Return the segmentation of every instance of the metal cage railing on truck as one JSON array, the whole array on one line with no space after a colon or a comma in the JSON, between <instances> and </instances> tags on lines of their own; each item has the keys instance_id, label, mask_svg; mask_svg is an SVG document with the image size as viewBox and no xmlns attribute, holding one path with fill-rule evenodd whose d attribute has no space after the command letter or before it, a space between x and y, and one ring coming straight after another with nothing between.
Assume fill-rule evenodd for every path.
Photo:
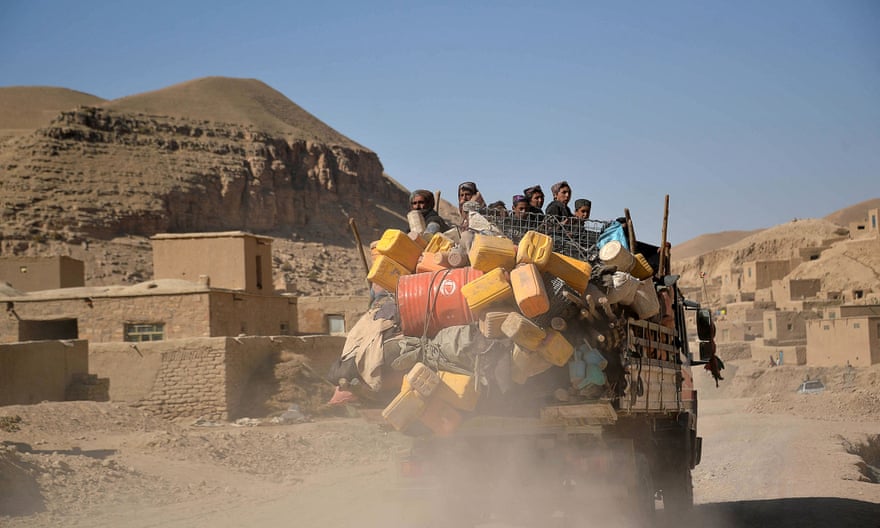
<instances>
[{"instance_id":1,"label":"metal cage railing on truck","mask_svg":"<svg viewBox=\"0 0 880 528\"><path fill-rule=\"evenodd\" d=\"M586 261L591 253L596 251L596 245L600 235L608 226L611 222L599 220L581 220L574 217L564 218L535 213L525 213L518 215L510 211L495 209L483 209L478 212L505 236L517 244L528 231L535 231L550 236L553 241L553 251L574 258Z\"/></svg>"}]
</instances>

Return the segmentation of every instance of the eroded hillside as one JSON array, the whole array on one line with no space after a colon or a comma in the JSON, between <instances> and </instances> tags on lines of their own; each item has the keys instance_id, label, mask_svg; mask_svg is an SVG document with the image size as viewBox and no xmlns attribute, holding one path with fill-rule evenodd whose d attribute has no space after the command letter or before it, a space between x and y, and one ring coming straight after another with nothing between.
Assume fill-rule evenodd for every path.
<instances>
[{"instance_id":1,"label":"eroded hillside","mask_svg":"<svg viewBox=\"0 0 880 528\"><path fill-rule=\"evenodd\" d=\"M148 237L158 233L201 232L239 230L273 236L288 243L276 253L277 271L297 284L294 289L306 293L330 289L348 294L365 289L350 283L364 274L347 219L355 219L365 242L376 239L387 226L405 226L403 215L408 208L407 191L385 174L377 154L349 140L258 80L207 78L115 101L66 110L32 131L8 137L0 146L0 255L63 254L86 260L87 284L109 284L149 279L151 271ZM330 255L304 265L311 243L327 248L319 255ZM19 123L9 111L0 116L0 130ZM0 93L0 97L21 97L20 91ZM28 112L31 117L44 115L46 108Z\"/></svg>"}]
</instances>

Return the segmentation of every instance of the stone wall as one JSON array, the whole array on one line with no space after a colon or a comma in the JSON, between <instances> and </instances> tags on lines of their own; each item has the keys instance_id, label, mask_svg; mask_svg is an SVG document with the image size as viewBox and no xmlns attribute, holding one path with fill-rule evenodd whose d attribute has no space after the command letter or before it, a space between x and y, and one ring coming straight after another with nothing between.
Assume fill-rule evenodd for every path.
<instances>
[{"instance_id":1,"label":"stone wall","mask_svg":"<svg viewBox=\"0 0 880 528\"><path fill-rule=\"evenodd\" d=\"M173 342L174 349L161 352L161 362L150 393L136 404L166 417L199 416L214 419L227 419L229 415L229 402L227 398L226 344L227 338L215 338L207 340L180 340ZM111 387L114 380L111 376Z\"/></svg>"},{"instance_id":2,"label":"stone wall","mask_svg":"<svg viewBox=\"0 0 880 528\"><path fill-rule=\"evenodd\" d=\"M325 334L329 333L327 321L327 315L340 315L344 317L345 323L345 332L348 332L368 309L370 300L368 296L325 296L321 297L298 297L297 302L297 334Z\"/></svg>"},{"instance_id":3,"label":"stone wall","mask_svg":"<svg viewBox=\"0 0 880 528\"><path fill-rule=\"evenodd\" d=\"M143 323L166 322L165 336L169 339L185 336L210 336L208 313L208 293L197 294L100 297L64 298L28 301L16 300L14 306L16 317L0 317L0 342L15 342L19 340L19 321L57 321L67 319L76 320L77 335L67 337L87 340L93 342L124 341L124 322Z\"/></svg>"},{"instance_id":4,"label":"stone wall","mask_svg":"<svg viewBox=\"0 0 880 528\"><path fill-rule=\"evenodd\" d=\"M89 353L90 371L100 377L110 378L110 399L114 401L127 401L169 418L188 417L203 417L215 420L229 420L239 417L239 409L252 375L268 361L275 361L284 350L310 357L312 367L319 373L327 372L331 364L340 354L346 338L338 336L286 337L232 337L198 338L142 343L104 343L93 345Z\"/></svg>"},{"instance_id":5,"label":"stone wall","mask_svg":"<svg viewBox=\"0 0 880 528\"><path fill-rule=\"evenodd\" d=\"M215 290L190 293L142 295L88 296L69 298L48 298L40 300L14 300L14 313L0 318L0 342L15 342L32 338L20 338L19 326L32 321L50 323L68 320L75 323L63 327L73 335L51 335L56 339L85 339L92 343L125 341L125 323L164 323L164 336L165 340L198 337L252 335L277 335L297 333L296 301L293 297L260 295Z\"/></svg>"},{"instance_id":6,"label":"stone wall","mask_svg":"<svg viewBox=\"0 0 880 528\"><path fill-rule=\"evenodd\" d=\"M31 404L43 401L65 401L67 388L76 377L88 374L88 342L79 341L37 341L9 344L0 344L0 405Z\"/></svg>"}]
</instances>

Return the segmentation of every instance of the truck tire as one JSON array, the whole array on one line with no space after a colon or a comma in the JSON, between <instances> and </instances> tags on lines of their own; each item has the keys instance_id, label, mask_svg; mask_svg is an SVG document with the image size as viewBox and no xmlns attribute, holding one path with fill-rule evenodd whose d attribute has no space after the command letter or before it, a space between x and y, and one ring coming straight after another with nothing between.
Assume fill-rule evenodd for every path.
<instances>
[{"instance_id":1,"label":"truck tire","mask_svg":"<svg viewBox=\"0 0 880 528\"><path fill-rule=\"evenodd\" d=\"M640 453L636 455L636 486L632 496L634 500L633 509L638 526L653 526L655 515L655 486L650 464L647 457Z\"/></svg>"},{"instance_id":2,"label":"truck tire","mask_svg":"<svg viewBox=\"0 0 880 528\"><path fill-rule=\"evenodd\" d=\"M676 519L680 519L689 515L693 508L693 490L691 470L686 467L681 467L673 471L668 472L665 476L662 489L664 512L664 516L667 520Z\"/></svg>"}]
</instances>

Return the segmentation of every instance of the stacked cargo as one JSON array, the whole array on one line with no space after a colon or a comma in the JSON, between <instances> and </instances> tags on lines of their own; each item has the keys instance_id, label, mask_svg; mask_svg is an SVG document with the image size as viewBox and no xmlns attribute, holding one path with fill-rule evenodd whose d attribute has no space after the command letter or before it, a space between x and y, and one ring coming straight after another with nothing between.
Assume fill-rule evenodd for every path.
<instances>
[{"instance_id":1,"label":"stacked cargo","mask_svg":"<svg viewBox=\"0 0 880 528\"><path fill-rule=\"evenodd\" d=\"M399 394L383 410L382 417L397 430L410 431L418 422L439 437L454 433L464 414L475 412L490 391L495 399L504 397L512 387L525 385L556 367L567 367L564 382L551 387L556 402L582 401L586 399L621 400L634 372L626 358L635 353L647 360L665 351L633 341L629 321L660 323L661 309L652 268L640 253L636 258L621 242L608 243L585 260L554 251L560 245L551 236L534 230L525 231L516 244L511 238L475 232L468 244L441 233L430 236L390 229L373 246L373 263L367 279L391 293L397 304L401 343L385 366L406 372ZM644 370L651 374L649 394L675 401L675 387L670 388L668 371ZM469 329L479 329L479 345L475 345ZM454 350L455 358L444 357L444 350ZM640 399L631 404L647 404Z\"/></svg>"}]
</instances>

